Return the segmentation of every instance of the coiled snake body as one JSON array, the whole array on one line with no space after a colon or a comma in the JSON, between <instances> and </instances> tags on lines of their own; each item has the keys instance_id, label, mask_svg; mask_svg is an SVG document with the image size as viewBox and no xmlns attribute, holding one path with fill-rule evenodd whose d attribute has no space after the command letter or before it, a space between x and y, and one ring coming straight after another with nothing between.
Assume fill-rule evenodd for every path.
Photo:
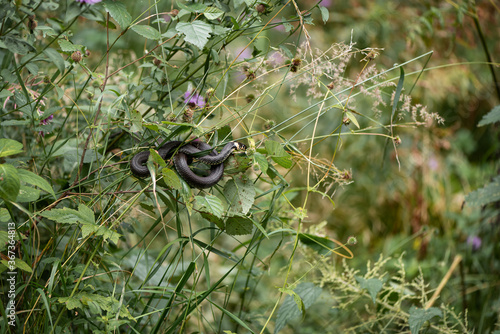
<instances>
[{"instance_id":1,"label":"coiled snake body","mask_svg":"<svg viewBox=\"0 0 500 334\"><path fill-rule=\"evenodd\" d=\"M158 153L162 159L167 160L173 156L173 162L177 172L190 186L201 189L212 187L219 182L223 175L224 169L224 162L234 150L242 150L246 149L246 145L236 142L228 142L219 153L208 144L200 141L194 141L184 146L182 141L169 141L158 149ZM144 151L135 155L130 162L130 168L133 174L138 177L148 177L150 173L146 165L149 157L149 151ZM193 157L206 164L211 166L209 176L200 176L194 173L189 167L189 162Z\"/></svg>"}]
</instances>

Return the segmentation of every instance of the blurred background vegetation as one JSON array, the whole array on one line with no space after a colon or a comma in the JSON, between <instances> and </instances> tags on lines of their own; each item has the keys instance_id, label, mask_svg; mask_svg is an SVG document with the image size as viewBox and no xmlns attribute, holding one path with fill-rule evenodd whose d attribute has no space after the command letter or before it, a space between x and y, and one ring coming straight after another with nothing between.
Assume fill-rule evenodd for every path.
<instances>
[{"instance_id":1,"label":"blurred background vegetation","mask_svg":"<svg viewBox=\"0 0 500 334\"><path fill-rule=\"evenodd\" d=\"M169 332L246 333L251 329L268 333L409 332L419 319L422 333L492 333L500 331L500 243L498 203L476 206L466 202L466 195L490 182L498 174L498 126L477 126L482 117L500 103L498 56L500 52L500 2L493 0L471 1L361 1L233 1L122 1L133 18L161 14L162 28L177 20L171 11L200 3L220 8L244 7L249 22L235 40L211 44L219 59L207 58L216 68L205 81L201 72L186 80L186 61L203 69L208 51L180 43L183 52L167 58L158 50L109 79L108 86L122 94L129 105L159 121L186 122L184 92L196 89L202 94L213 88L220 98L206 99L210 106L236 91L206 123L224 133L223 125L231 125L233 139L249 138L262 147L265 140L281 141L293 156L294 166L290 171L275 165L288 183L281 196L265 197L274 184L273 177L262 176L252 168L246 173L254 180L259 198L255 216L263 220L260 209L273 206L274 212L266 227L267 233L277 232L278 237L260 238L252 256L242 252L260 236L207 235L205 242L212 244L218 257L206 257L200 287L227 274L225 282L210 292L213 304L201 307L193 318L177 313L181 326L168 328ZM154 329L167 300L157 297L165 284L180 281L196 251L188 246L175 252L163 247L178 234L161 228L154 196L145 193L138 202L132 202L117 230L122 236L117 244L101 245L91 273L97 275L83 290L128 290L121 295L136 322L124 321L88 328L105 332L137 332ZM93 75L77 67L64 79L65 93L73 97L81 114L64 119L56 117L45 129L44 138L24 134L24 127L2 126L2 137L33 142L33 152L67 137L82 143L106 68L107 30L95 12L88 11L76 18L68 39L91 52L84 62ZM115 23L109 25L109 41L117 40L108 56L111 72L146 55L156 43L122 31ZM116 115L110 109L104 113L110 122L99 130L107 143L118 130L133 133L128 112ZM55 13L47 10L36 12L39 25L63 28L68 24L70 1L63 1ZM52 184L62 193L76 177L74 164L49 165ZM143 129L140 136L121 139L113 149L124 150L122 161L156 136ZM93 259L93 248L80 250L77 245L78 234L65 233L63 246L69 238L83 255L68 271L67 285L77 278L88 258ZM328 237L350 250L335 248L337 254L326 254L304 239L298 245L296 235ZM62 249L53 248L51 256L30 282L33 289L44 286ZM109 180L79 190L74 197L93 205L103 199L87 194L110 185ZM166 76L179 86L170 92L168 103L155 98L155 92L165 89ZM46 310L42 309L29 328L49 328ZM61 232L48 222L41 227L43 242ZM319 169L308 169L307 159L311 137L316 137L312 157ZM391 115L398 83L403 83L400 102L394 119ZM255 122L224 121L232 113L252 116ZM298 315L289 300L298 295L302 298L303 316ZM331 108L314 127L314 118L326 100ZM122 177L124 188L138 191L143 185ZM187 227L187 214L164 216L168 225L180 218ZM249 257L232 272L231 255ZM332 92L347 105L348 116L329 96ZM418 314L410 305L423 309L428 304L437 314ZM65 313L52 304L52 312L70 320L75 313ZM16 119L5 104L1 122ZM193 219L196 233L203 231L206 221ZM94 314L81 307L78 322ZM156 68L155 57L168 69L168 76ZM27 311L38 297L34 294L25 301ZM194 282L190 292L197 298L202 293ZM49 205L47 201L38 201L33 212ZM111 274L115 264L124 272L123 276ZM428 302L441 282L437 301ZM142 22L156 27L156 16ZM100 152L111 161L118 161L107 152ZM328 179L321 179L333 161ZM266 5L264 13L257 10L258 4ZM316 192L305 191L317 182ZM296 62L297 73L289 68ZM353 86L366 79L366 85ZM78 331L69 325L65 331ZM297 233L286 234L287 227ZM65 133L55 136L60 127Z\"/></svg>"}]
</instances>

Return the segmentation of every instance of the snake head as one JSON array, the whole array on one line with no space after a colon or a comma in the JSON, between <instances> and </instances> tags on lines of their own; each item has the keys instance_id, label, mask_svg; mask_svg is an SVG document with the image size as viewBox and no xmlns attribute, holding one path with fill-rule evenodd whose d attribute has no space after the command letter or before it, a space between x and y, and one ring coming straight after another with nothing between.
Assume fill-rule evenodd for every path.
<instances>
[{"instance_id":1,"label":"snake head","mask_svg":"<svg viewBox=\"0 0 500 334\"><path fill-rule=\"evenodd\" d=\"M234 142L235 146L235 149L238 150L245 151L247 148L245 144L238 142Z\"/></svg>"}]
</instances>

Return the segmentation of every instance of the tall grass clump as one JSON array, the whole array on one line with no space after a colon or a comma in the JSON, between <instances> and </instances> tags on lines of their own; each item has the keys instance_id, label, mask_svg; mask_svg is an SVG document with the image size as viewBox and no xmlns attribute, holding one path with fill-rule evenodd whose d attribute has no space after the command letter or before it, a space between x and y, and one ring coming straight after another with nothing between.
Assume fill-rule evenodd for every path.
<instances>
[{"instance_id":1,"label":"tall grass clump","mask_svg":"<svg viewBox=\"0 0 500 334\"><path fill-rule=\"evenodd\" d=\"M467 330L467 322L447 306L428 304L429 289L421 274L407 281L402 256L391 268L382 257L362 275L345 260L342 274L336 271L341 259L351 259L356 238L334 238L343 234L321 217L343 203L334 202L334 195L348 187L357 177L348 163L337 165L338 158L355 152L358 141L364 141L380 158L365 164L402 165L399 151L408 135L444 122L438 113L412 101L411 94L432 52L427 52L390 67L379 66L383 48L358 48L353 39L325 46L316 43L313 29L329 20L329 9L313 2L307 6L297 1L221 1L135 2L87 0L58 2L54 1L2 2L0 37L1 88L0 197L2 296L0 326L1 332L50 333L144 333L256 333L288 331L288 326L326 297L328 306L303 323L324 334L328 318L346 319L343 329L418 331L425 327L443 334ZM216 186L201 191L191 187L175 173L173 166L154 155L163 141L200 139L220 149L228 141L245 142L247 153L232 155L225 165L225 176ZM129 161L138 152L150 149L150 178L138 179L130 173Z\"/></svg>"}]
</instances>

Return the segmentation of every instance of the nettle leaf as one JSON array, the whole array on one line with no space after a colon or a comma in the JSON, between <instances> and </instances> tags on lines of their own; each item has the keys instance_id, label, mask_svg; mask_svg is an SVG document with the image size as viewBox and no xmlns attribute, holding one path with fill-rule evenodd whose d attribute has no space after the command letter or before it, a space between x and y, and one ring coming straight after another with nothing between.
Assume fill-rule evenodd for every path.
<instances>
[{"instance_id":1,"label":"nettle leaf","mask_svg":"<svg viewBox=\"0 0 500 334\"><path fill-rule=\"evenodd\" d=\"M52 195L55 199L57 197L56 196L53 189L49 183L44 179L38 175L30 171L22 169L18 169L17 171L20 178L23 182L36 186Z\"/></svg>"},{"instance_id":2,"label":"nettle leaf","mask_svg":"<svg viewBox=\"0 0 500 334\"><path fill-rule=\"evenodd\" d=\"M18 195L20 190L21 185L20 184L20 180L16 168L9 164L0 164L0 198L6 201L12 201L12 202L16 201Z\"/></svg>"},{"instance_id":3,"label":"nettle leaf","mask_svg":"<svg viewBox=\"0 0 500 334\"><path fill-rule=\"evenodd\" d=\"M176 27L176 31L185 35L185 40L190 43L196 46L201 50L205 46L208 41L212 29L210 25L204 22L200 21L196 21L192 22L182 22L178 23Z\"/></svg>"},{"instance_id":4,"label":"nettle leaf","mask_svg":"<svg viewBox=\"0 0 500 334\"><path fill-rule=\"evenodd\" d=\"M417 334L422 326L425 322L430 320L434 317L437 316L441 318L443 317L442 311L438 308L433 307L426 309L420 309L412 305L409 312L409 318L408 323L409 321L410 330L412 334Z\"/></svg>"},{"instance_id":5,"label":"nettle leaf","mask_svg":"<svg viewBox=\"0 0 500 334\"><path fill-rule=\"evenodd\" d=\"M496 176L492 182L488 184L484 187L469 193L465 196L465 201L468 206L483 206L490 203L500 200L500 176Z\"/></svg>"},{"instance_id":6,"label":"nettle leaf","mask_svg":"<svg viewBox=\"0 0 500 334\"><path fill-rule=\"evenodd\" d=\"M162 173L164 182L168 185L167 186L173 189L179 190L183 187L181 181L178 176L172 169L168 168L162 168Z\"/></svg>"},{"instance_id":7,"label":"nettle leaf","mask_svg":"<svg viewBox=\"0 0 500 334\"><path fill-rule=\"evenodd\" d=\"M15 140L3 138L1 139L0 140L0 157L3 157L18 154L23 152L23 144Z\"/></svg>"},{"instance_id":8,"label":"nettle leaf","mask_svg":"<svg viewBox=\"0 0 500 334\"><path fill-rule=\"evenodd\" d=\"M19 37L10 35L8 36L4 36L4 37L0 39L0 44L2 41L5 46L5 48L12 52L17 54L24 55L30 52L33 52L37 50L28 42L24 40Z\"/></svg>"},{"instance_id":9,"label":"nettle leaf","mask_svg":"<svg viewBox=\"0 0 500 334\"><path fill-rule=\"evenodd\" d=\"M478 124L478 128L479 127L490 124L495 123L500 121L500 105L499 105L495 107L489 112L484 116L483 116L481 120Z\"/></svg>"},{"instance_id":10,"label":"nettle leaf","mask_svg":"<svg viewBox=\"0 0 500 334\"><path fill-rule=\"evenodd\" d=\"M131 29L140 35L147 39L154 40L158 40L162 37L161 36L160 32L156 29L150 26L146 25L135 25L131 27Z\"/></svg>"},{"instance_id":11,"label":"nettle leaf","mask_svg":"<svg viewBox=\"0 0 500 334\"><path fill-rule=\"evenodd\" d=\"M359 276L355 277L359 284L362 289L366 289L369 293L371 297L374 304L375 304L376 299L376 295L380 292L383 286L383 282L380 280L375 278L367 279L364 278Z\"/></svg>"},{"instance_id":12,"label":"nettle leaf","mask_svg":"<svg viewBox=\"0 0 500 334\"><path fill-rule=\"evenodd\" d=\"M287 169L291 168L292 164L291 155L285 151L281 144L281 143L274 141L269 140L265 142L265 146L266 150L271 157L273 161L274 161L281 166Z\"/></svg>"},{"instance_id":13,"label":"nettle leaf","mask_svg":"<svg viewBox=\"0 0 500 334\"><path fill-rule=\"evenodd\" d=\"M124 29L129 26L132 21L132 16L128 12L125 6L122 2L108 0L104 2L104 6L106 10L115 21L119 24L122 29Z\"/></svg>"},{"instance_id":14,"label":"nettle leaf","mask_svg":"<svg viewBox=\"0 0 500 334\"><path fill-rule=\"evenodd\" d=\"M214 7L210 6L205 9L203 13L205 17L209 20L215 20L223 15L224 13L223 11L216 7Z\"/></svg>"},{"instance_id":15,"label":"nettle leaf","mask_svg":"<svg viewBox=\"0 0 500 334\"><path fill-rule=\"evenodd\" d=\"M88 224L95 224L95 219L93 211L89 208L83 204L79 204L78 210L71 209L66 207L61 209L53 209L49 211L45 211L40 213L41 216L59 223L66 224L73 224L77 223Z\"/></svg>"},{"instance_id":16,"label":"nettle leaf","mask_svg":"<svg viewBox=\"0 0 500 334\"><path fill-rule=\"evenodd\" d=\"M229 205L229 211L234 213L238 213L247 214L254 202L255 198L255 189L253 183L246 179L245 180L238 178L229 180L225 185L223 193Z\"/></svg>"},{"instance_id":17,"label":"nettle leaf","mask_svg":"<svg viewBox=\"0 0 500 334\"><path fill-rule=\"evenodd\" d=\"M278 311L276 323L274 332L275 334L282 330L289 321L300 318L303 313L300 310L296 302L292 296L287 295L284 300ZM316 286L312 283L300 283L293 291L300 297L305 310L306 310L315 302L322 292L321 288Z\"/></svg>"},{"instance_id":18,"label":"nettle leaf","mask_svg":"<svg viewBox=\"0 0 500 334\"><path fill-rule=\"evenodd\" d=\"M80 292L70 297L58 297L57 300L59 303L64 304L68 310L72 310L76 308L82 309L87 308L94 314L101 314L102 311L106 311L113 316L118 313L121 318L127 318L131 320L135 320L128 310L125 305L120 305L119 301L113 297L107 297L97 294L93 294L85 292Z\"/></svg>"},{"instance_id":19,"label":"nettle leaf","mask_svg":"<svg viewBox=\"0 0 500 334\"><path fill-rule=\"evenodd\" d=\"M224 212L224 210L222 202L219 198L213 195L207 195L205 196L195 196L195 199L197 204L200 209L205 208L204 212L215 215L216 217L221 218Z\"/></svg>"},{"instance_id":20,"label":"nettle leaf","mask_svg":"<svg viewBox=\"0 0 500 334\"><path fill-rule=\"evenodd\" d=\"M61 49L63 52L67 52L82 51L83 47L82 45L77 45L70 42L66 40L62 39L58 40L58 43L61 48Z\"/></svg>"},{"instance_id":21,"label":"nettle leaf","mask_svg":"<svg viewBox=\"0 0 500 334\"><path fill-rule=\"evenodd\" d=\"M253 222L250 218L243 216L232 216L234 217L229 217L226 222L226 228L225 230L227 234L232 235L246 235L252 233L253 227Z\"/></svg>"}]
</instances>

